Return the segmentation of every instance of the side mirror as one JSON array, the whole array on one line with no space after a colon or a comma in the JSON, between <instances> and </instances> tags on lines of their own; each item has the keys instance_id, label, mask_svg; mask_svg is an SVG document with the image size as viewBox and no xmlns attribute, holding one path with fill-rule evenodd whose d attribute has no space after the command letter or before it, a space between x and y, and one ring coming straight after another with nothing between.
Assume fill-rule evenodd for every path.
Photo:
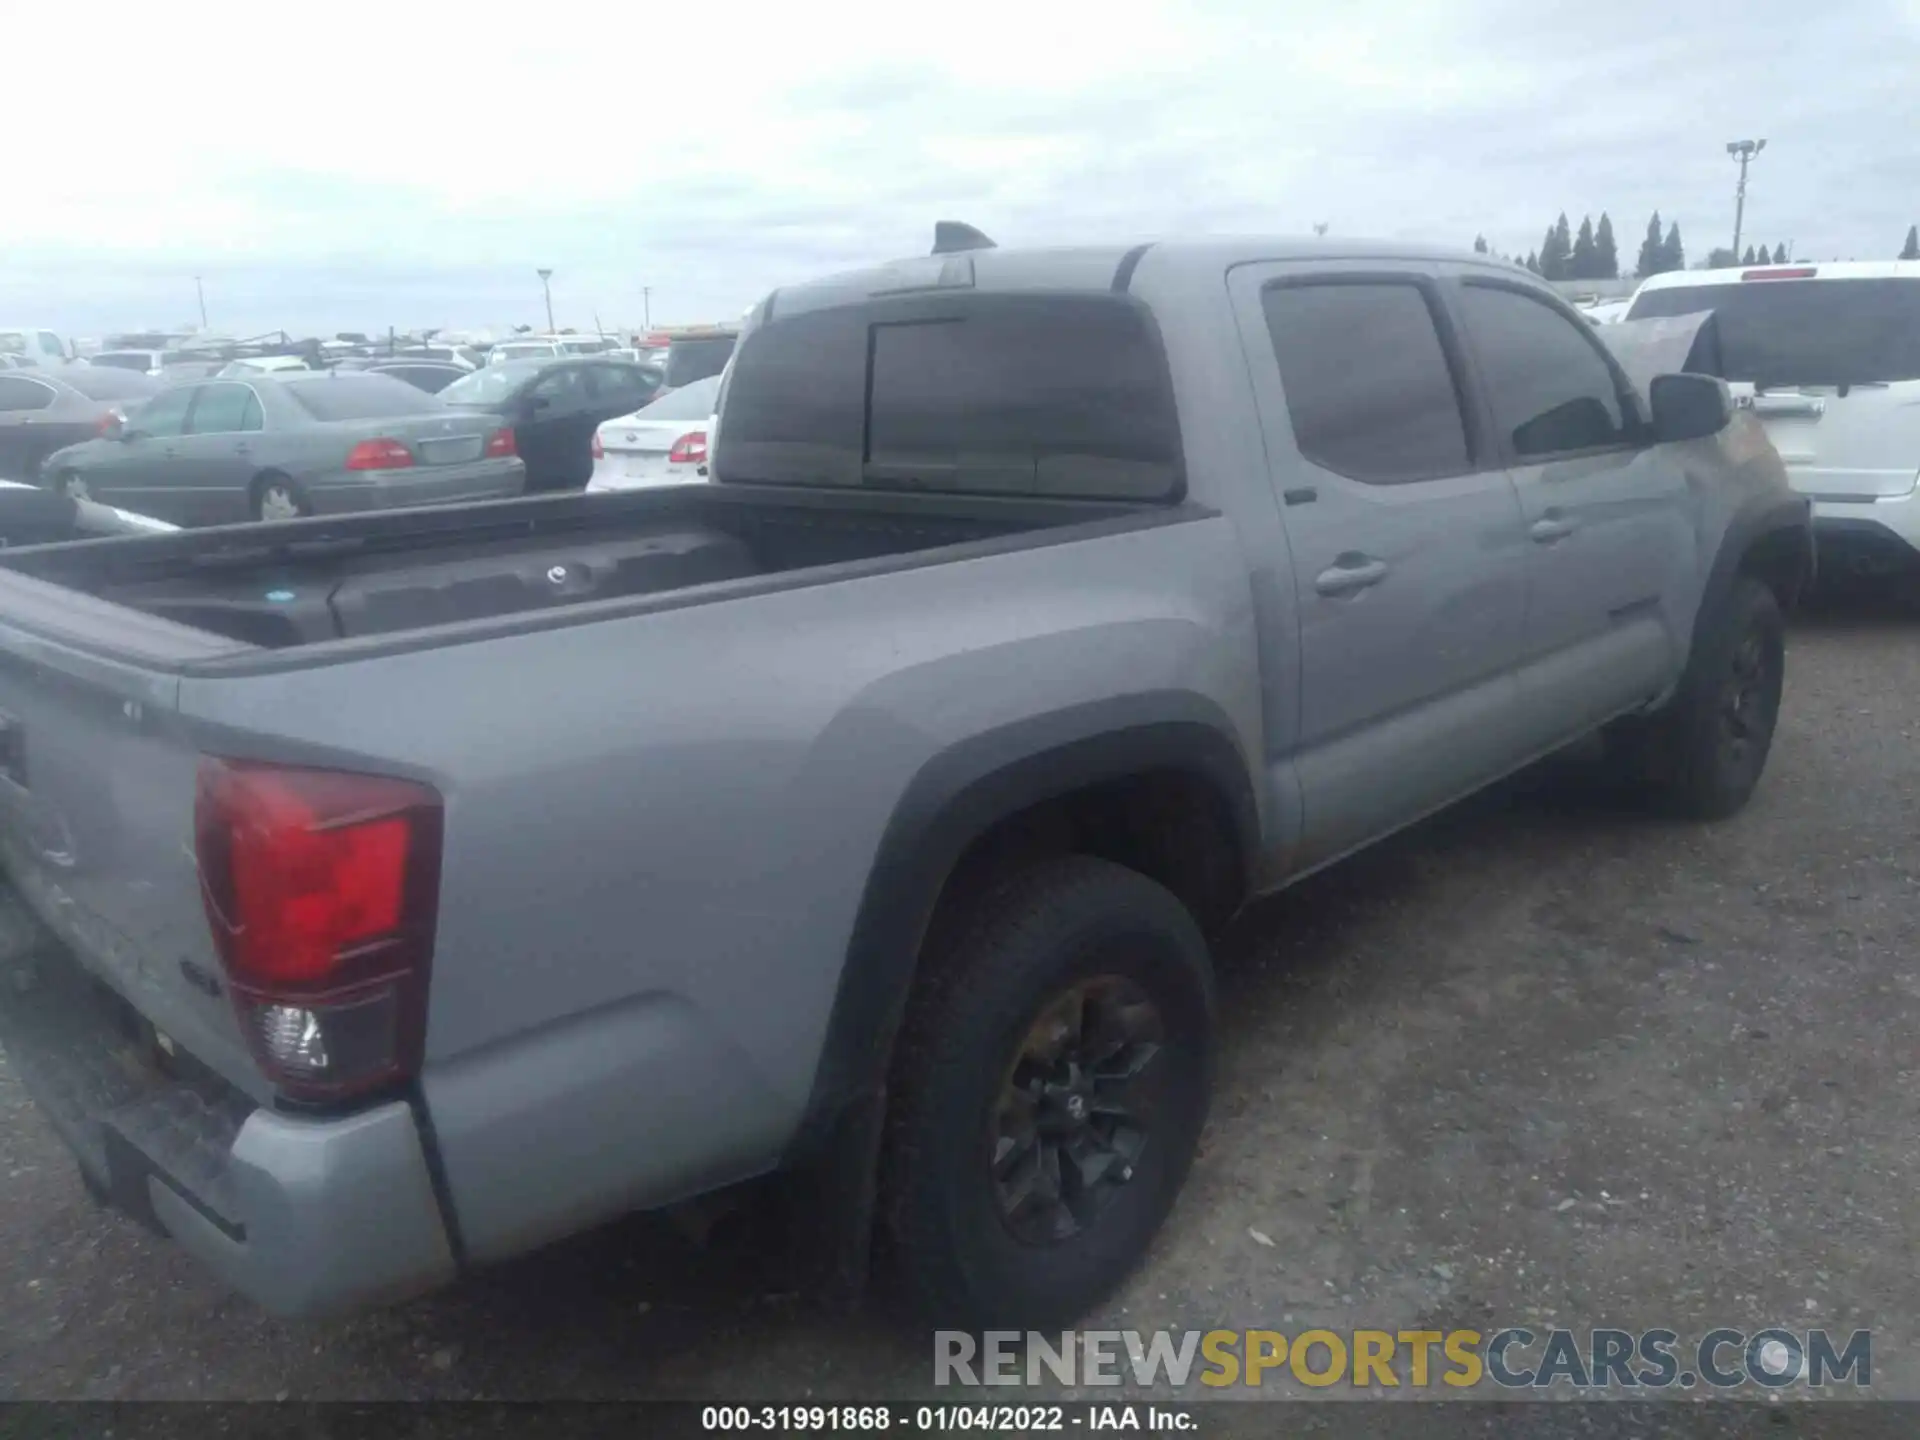
<instances>
[{"instance_id":1,"label":"side mirror","mask_svg":"<svg viewBox=\"0 0 1920 1440\"><path fill-rule=\"evenodd\" d=\"M1672 443L1704 438L1719 433L1731 420L1734 408L1727 384L1718 378L1692 373L1673 373L1655 376L1649 390L1655 439L1659 443Z\"/></svg>"}]
</instances>

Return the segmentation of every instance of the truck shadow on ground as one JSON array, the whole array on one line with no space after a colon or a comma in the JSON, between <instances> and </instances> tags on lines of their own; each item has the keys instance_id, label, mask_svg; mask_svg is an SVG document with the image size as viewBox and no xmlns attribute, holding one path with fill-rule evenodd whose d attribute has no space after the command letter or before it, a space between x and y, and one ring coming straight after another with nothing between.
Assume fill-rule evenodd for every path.
<instances>
[{"instance_id":1,"label":"truck shadow on ground","mask_svg":"<svg viewBox=\"0 0 1920 1440\"><path fill-rule=\"evenodd\" d=\"M772 1239L752 1224L722 1227L702 1245L659 1216L637 1216L469 1278L453 1290L353 1328L409 1334L417 1352L455 1356L430 1383L448 1394L508 1399L664 1396L736 1401L762 1377L766 1393L814 1400L921 1393L929 1389L928 1341L881 1297L854 1314L780 1287ZM1310 1052L1340 1024L1379 1006L1387 987L1406 983L1419 958L1356 942L1384 907L1401 912L1406 926L1473 926L1455 901L1478 885L1498 887L1518 874L1560 870L1574 875L1592 854L1636 850L1668 823L1649 817L1612 787L1594 744L1555 757L1249 909L1218 945L1225 1060L1264 1045L1274 1016L1286 1013L1289 1047ZM1902 598L1824 598L1795 624L1828 631L1913 626L1920 613Z\"/></svg>"}]
</instances>

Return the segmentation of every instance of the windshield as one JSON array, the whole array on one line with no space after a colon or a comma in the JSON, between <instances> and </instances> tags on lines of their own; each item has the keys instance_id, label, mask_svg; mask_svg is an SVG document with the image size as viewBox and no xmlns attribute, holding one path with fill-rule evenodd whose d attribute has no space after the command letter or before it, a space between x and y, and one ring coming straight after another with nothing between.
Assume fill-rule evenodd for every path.
<instances>
[{"instance_id":1,"label":"windshield","mask_svg":"<svg viewBox=\"0 0 1920 1440\"><path fill-rule=\"evenodd\" d=\"M93 366L136 371L144 371L151 367L151 357L145 352L126 351L128 352L104 352L92 356L90 362Z\"/></svg>"},{"instance_id":2,"label":"windshield","mask_svg":"<svg viewBox=\"0 0 1920 1440\"><path fill-rule=\"evenodd\" d=\"M1832 386L1920 379L1920 278L1910 279L1817 279L1756 281L1647 290L1635 300L1627 318L1634 320L1712 311L1718 336L1722 378L1768 386Z\"/></svg>"},{"instance_id":3,"label":"windshield","mask_svg":"<svg viewBox=\"0 0 1920 1440\"><path fill-rule=\"evenodd\" d=\"M490 360L496 364L518 358L549 358L557 354L557 347L550 344L538 343L532 344L531 343L496 345L490 353Z\"/></svg>"},{"instance_id":4,"label":"windshield","mask_svg":"<svg viewBox=\"0 0 1920 1440\"><path fill-rule=\"evenodd\" d=\"M0 331L0 353L13 354L25 354L29 350L28 337L24 332L12 331Z\"/></svg>"},{"instance_id":5,"label":"windshield","mask_svg":"<svg viewBox=\"0 0 1920 1440\"><path fill-rule=\"evenodd\" d=\"M537 365L502 363L466 374L440 392L442 400L454 404L490 404L503 400L538 371Z\"/></svg>"},{"instance_id":6,"label":"windshield","mask_svg":"<svg viewBox=\"0 0 1920 1440\"><path fill-rule=\"evenodd\" d=\"M362 372L333 374L280 382L281 386L307 414L322 422L429 414L440 408L437 399L399 380L387 376Z\"/></svg>"}]
</instances>

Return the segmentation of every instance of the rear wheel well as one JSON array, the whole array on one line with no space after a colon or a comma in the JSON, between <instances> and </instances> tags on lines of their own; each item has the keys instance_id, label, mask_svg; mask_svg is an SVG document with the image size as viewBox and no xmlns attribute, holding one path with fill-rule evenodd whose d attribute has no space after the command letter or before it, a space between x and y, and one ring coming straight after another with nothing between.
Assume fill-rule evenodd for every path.
<instances>
[{"instance_id":1,"label":"rear wheel well","mask_svg":"<svg viewBox=\"0 0 1920 1440\"><path fill-rule=\"evenodd\" d=\"M1166 767L1097 783L1033 804L998 821L968 845L943 886L934 921L960 895L1043 858L1076 853L1107 860L1143 874L1175 894L1207 935L1217 934L1237 911L1246 893L1245 860L1229 803L1205 775Z\"/></svg>"}]
</instances>

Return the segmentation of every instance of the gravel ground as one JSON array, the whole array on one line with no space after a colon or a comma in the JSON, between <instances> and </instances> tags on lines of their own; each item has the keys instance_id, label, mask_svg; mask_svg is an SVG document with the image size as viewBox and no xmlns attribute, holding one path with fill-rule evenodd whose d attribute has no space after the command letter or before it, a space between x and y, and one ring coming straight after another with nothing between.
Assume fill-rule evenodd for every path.
<instances>
[{"instance_id":1,"label":"gravel ground","mask_svg":"<svg viewBox=\"0 0 1920 1440\"><path fill-rule=\"evenodd\" d=\"M1920 1031L1920 618L1859 605L1799 620L1790 641L1788 700L1769 775L1747 813L1716 828L1664 826L1611 809L1574 761L1522 779L1263 906L1224 947L1222 985L1227 1031L1217 1104L1192 1181L1147 1267L1089 1326L1276 1329L1543 1326L1873 1328L1875 1394L1920 1398L1913 1343L1920 1334L1920 1176L1915 1157ZM397 1310L324 1325L279 1324L229 1295L173 1248L91 1205L66 1154L0 1063L0 1398L165 1399L905 1398L930 1393L930 1345L884 1310L851 1317L764 1290L755 1268L698 1250L656 1220L630 1221Z\"/></svg>"}]
</instances>

